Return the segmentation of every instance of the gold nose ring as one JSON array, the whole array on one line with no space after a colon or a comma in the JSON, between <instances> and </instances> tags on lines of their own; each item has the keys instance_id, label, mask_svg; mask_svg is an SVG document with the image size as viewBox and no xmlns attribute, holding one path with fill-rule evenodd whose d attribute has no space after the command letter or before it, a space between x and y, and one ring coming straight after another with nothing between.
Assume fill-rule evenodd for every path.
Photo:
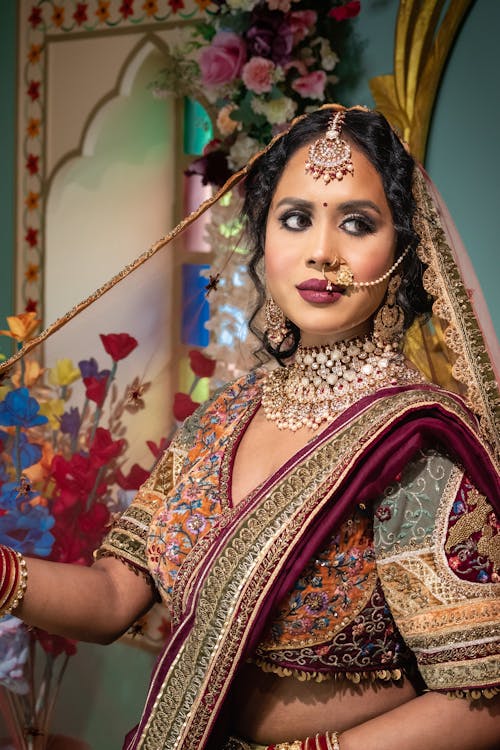
<instances>
[{"instance_id":1,"label":"gold nose ring","mask_svg":"<svg viewBox=\"0 0 500 750\"><path fill-rule=\"evenodd\" d=\"M333 285L331 281L327 278L325 268L329 267L333 264L329 263L323 263L322 268L322 274L326 282L327 282L326 287L326 291L330 292L333 291Z\"/></svg>"}]
</instances>

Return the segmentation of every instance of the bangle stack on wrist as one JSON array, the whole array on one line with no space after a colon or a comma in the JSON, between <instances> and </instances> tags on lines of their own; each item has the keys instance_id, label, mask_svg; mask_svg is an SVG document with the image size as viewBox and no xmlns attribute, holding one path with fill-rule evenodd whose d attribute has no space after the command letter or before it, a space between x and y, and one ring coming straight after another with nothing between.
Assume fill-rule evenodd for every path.
<instances>
[{"instance_id":1,"label":"bangle stack on wrist","mask_svg":"<svg viewBox=\"0 0 500 750\"><path fill-rule=\"evenodd\" d=\"M27 584L27 572L26 561L22 555L9 547L0 544L0 618L13 612L23 599Z\"/></svg>"}]
</instances>

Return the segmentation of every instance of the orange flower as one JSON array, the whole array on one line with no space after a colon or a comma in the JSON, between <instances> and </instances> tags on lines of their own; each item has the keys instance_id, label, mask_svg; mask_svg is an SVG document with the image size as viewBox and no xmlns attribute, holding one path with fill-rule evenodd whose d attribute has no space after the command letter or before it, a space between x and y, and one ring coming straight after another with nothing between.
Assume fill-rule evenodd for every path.
<instances>
[{"instance_id":1,"label":"orange flower","mask_svg":"<svg viewBox=\"0 0 500 750\"><path fill-rule=\"evenodd\" d=\"M40 119L36 118L31 118L28 123L27 128L27 133L28 137L33 138L37 137L40 133Z\"/></svg>"},{"instance_id":2,"label":"orange flower","mask_svg":"<svg viewBox=\"0 0 500 750\"><path fill-rule=\"evenodd\" d=\"M142 9L145 11L147 16L151 16L155 15L158 11L158 7L157 2L156 0L147 0L142 4Z\"/></svg>"},{"instance_id":3,"label":"orange flower","mask_svg":"<svg viewBox=\"0 0 500 750\"><path fill-rule=\"evenodd\" d=\"M54 456L54 452L50 443L45 440L42 444L42 456L39 462L23 470L23 472L33 484L41 482L50 476L52 460Z\"/></svg>"},{"instance_id":4,"label":"orange flower","mask_svg":"<svg viewBox=\"0 0 500 750\"><path fill-rule=\"evenodd\" d=\"M211 4L212 0L194 0L197 2L196 3L201 10L204 10Z\"/></svg>"},{"instance_id":5,"label":"orange flower","mask_svg":"<svg viewBox=\"0 0 500 750\"><path fill-rule=\"evenodd\" d=\"M27 340L40 324L41 320L37 318L36 312L31 312L27 313L21 313L16 316L8 316L7 321L10 330L1 330L0 333L21 342Z\"/></svg>"},{"instance_id":6,"label":"orange flower","mask_svg":"<svg viewBox=\"0 0 500 750\"><path fill-rule=\"evenodd\" d=\"M39 275L39 264L29 264L27 268L24 273L26 280L31 283L38 281Z\"/></svg>"},{"instance_id":7,"label":"orange flower","mask_svg":"<svg viewBox=\"0 0 500 750\"><path fill-rule=\"evenodd\" d=\"M16 388L23 386L30 388L36 382L44 371L44 368L41 367L38 361L27 359L25 363L23 382L21 384L21 373L20 368L11 379Z\"/></svg>"},{"instance_id":8,"label":"orange flower","mask_svg":"<svg viewBox=\"0 0 500 750\"><path fill-rule=\"evenodd\" d=\"M54 9L52 17L53 22L56 27L61 27L64 22L64 6L54 6Z\"/></svg>"},{"instance_id":9,"label":"orange flower","mask_svg":"<svg viewBox=\"0 0 500 750\"><path fill-rule=\"evenodd\" d=\"M95 13L98 18L99 22L104 23L110 16L109 10L110 0L99 0L99 5Z\"/></svg>"},{"instance_id":10,"label":"orange flower","mask_svg":"<svg viewBox=\"0 0 500 750\"><path fill-rule=\"evenodd\" d=\"M30 191L25 199L25 204L29 211L36 210L39 206L40 193L32 192Z\"/></svg>"},{"instance_id":11,"label":"orange flower","mask_svg":"<svg viewBox=\"0 0 500 750\"><path fill-rule=\"evenodd\" d=\"M28 59L31 64L35 64L40 60L43 47L42 45L32 44L29 51L28 55Z\"/></svg>"}]
</instances>

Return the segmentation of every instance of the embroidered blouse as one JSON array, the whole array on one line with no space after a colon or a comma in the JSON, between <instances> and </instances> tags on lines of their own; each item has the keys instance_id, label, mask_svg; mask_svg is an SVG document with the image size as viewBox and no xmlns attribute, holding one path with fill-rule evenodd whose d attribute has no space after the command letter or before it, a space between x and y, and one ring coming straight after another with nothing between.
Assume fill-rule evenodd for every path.
<instances>
[{"instance_id":1,"label":"embroidered blouse","mask_svg":"<svg viewBox=\"0 0 500 750\"><path fill-rule=\"evenodd\" d=\"M487 499L481 496L451 459L433 448L419 453L372 506L358 506L308 564L290 592L283 599L251 658L263 669L303 679L394 680L412 672L415 664L428 689L475 697L494 694L500 684L500 538L498 522ZM155 471L103 543L97 555L115 555L152 578L163 601L169 606L182 561L231 506L230 486L232 457L239 439L260 398L259 375L254 373L222 390L187 420Z\"/></svg>"}]
</instances>

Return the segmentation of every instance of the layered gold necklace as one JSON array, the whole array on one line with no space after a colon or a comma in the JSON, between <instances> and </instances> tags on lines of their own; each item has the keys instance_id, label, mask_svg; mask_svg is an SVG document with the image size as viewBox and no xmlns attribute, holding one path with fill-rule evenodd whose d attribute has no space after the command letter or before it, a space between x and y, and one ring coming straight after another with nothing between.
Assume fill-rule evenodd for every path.
<instances>
[{"instance_id":1,"label":"layered gold necklace","mask_svg":"<svg viewBox=\"0 0 500 750\"><path fill-rule=\"evenodd\" d=\"M362 397L370 394L384 387L423 382L423 377L417 372L409 368L402 353L394 350L389 346L382 348L376 345L372 338L367 336L324 346L314 347L298 347L294 361L290 366L275 369L267 375L263 385L262 405L266 418L276 424L278 428L295 431L303 427L315 430L323 423L331 420Z\"/></svg>"}]
</instances>

